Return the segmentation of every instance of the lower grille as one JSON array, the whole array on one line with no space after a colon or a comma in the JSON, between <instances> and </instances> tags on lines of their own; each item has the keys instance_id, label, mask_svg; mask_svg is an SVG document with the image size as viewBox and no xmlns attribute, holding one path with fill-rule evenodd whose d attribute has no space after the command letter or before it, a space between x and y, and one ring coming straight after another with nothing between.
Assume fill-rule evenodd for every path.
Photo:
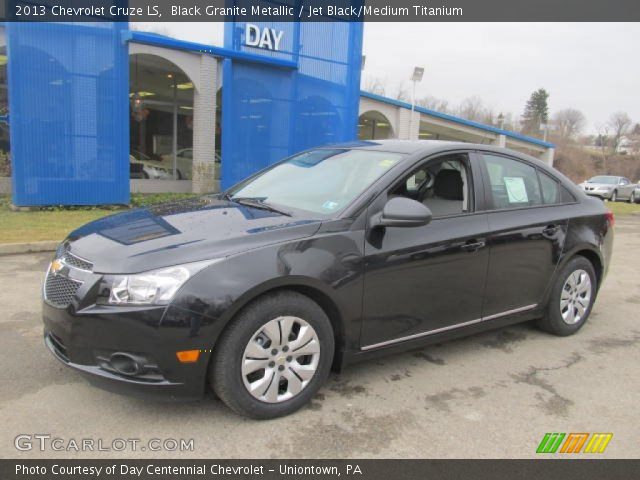
<instances>
[{"instance_id":1,"label":"lower grille","mask_svg":"<svg viewBox=\"0 0 640 480\"><path fill-rule=\"evenodd\" d=\"M47 334L47 339L55 351L57 355L67 362L69 361L66 348L64 344L60 338L51 333Z\"/></svg>"},{"instance_id":2,"label":"lower grille","mask_svg":"<svg viewBox=\"0 0 640 480\"><path fill-rule=\"evenodd\" d=\"M76 281L66 277L49 273L45 281L44 294L45 300L54 307L65 308L70 304L82 282Z\"/></svg>"}]
</instances>

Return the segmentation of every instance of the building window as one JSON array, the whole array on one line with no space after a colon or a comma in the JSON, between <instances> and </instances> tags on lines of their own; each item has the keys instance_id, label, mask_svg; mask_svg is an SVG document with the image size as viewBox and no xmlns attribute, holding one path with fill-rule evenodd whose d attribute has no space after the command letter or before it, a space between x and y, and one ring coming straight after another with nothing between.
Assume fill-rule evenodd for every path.
<instances>
[{"instance_id":1,"label":"building window","mask_svg":"<svg viewBox=\"0 0 640 480\"><path fill-rule=\"evenodd\" d=\"M172 63L158 56L147 54L130 55L130 95L130 177L137 179L172 180L192 180L194 86L191 80L182 70Z\"/></svg>"},{"instance_id":2,"label":"building window","mask_svg":"<svg viewBox=\"0 0 640 480\"><path fill-rule=\"evenodd\" d=\"M358 122L358 138L361 140L372 140L393 138L393 132L389 120L381 113L377 111L368 111L360 116Z\"/></svg>"}]
</instances>

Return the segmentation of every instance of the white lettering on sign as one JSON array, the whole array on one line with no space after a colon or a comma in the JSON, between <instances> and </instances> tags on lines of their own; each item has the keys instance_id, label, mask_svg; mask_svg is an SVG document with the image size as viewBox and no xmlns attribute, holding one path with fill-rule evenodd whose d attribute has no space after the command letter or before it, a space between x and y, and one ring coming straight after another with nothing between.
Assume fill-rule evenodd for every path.
<instances>
[{"instance_id":1,"label":"white lettering on sign","mask_svg":"<svg viewBox=\"0 0 640 480\"><path fill-rule=\"evenodd\" d=\"M274 29L265 27L263 30L258 25L247 23L245 33L245 45L250 46L267 49L276 51L280 50L280 45L284 32L282 31L277 31Z\"/></svg>"}]
</instances>

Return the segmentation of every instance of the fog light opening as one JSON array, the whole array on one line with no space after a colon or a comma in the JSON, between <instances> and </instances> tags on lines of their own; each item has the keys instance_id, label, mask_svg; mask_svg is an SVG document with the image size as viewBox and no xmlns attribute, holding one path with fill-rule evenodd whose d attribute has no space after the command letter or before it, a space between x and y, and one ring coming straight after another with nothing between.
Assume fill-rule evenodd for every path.
<instances>
[{"instance_id":1,"label":"fog light opening","mask_svg":"<svg viewBox=\"0 0 640 480\"><path fill-rule=\"evenodd\" d=\"M134 356L130 355L130 354L118 352L111 355L109 364L110 363L111 367L119 373L125 375L130 376L134 376L139 374L143 372L143 367Z\"/></svg>"}]
</instances>

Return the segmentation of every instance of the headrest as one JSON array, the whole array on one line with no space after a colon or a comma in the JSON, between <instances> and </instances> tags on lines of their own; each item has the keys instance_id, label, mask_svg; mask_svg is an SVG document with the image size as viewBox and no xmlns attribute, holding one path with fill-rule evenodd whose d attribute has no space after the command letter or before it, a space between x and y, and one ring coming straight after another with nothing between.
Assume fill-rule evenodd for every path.
<instances>
[{"instance_id":1,"label":"headrest","mask_svg":"<svg viewBox=\"0 0 640 480\"><path fill-rule=\"evenodd\" d=\"M434 183L434 192L436 196L449 200L463 200L463 184L461 175L459 171L452 169L442 169L436 175Z\"/></svg>"}]
</instances>

